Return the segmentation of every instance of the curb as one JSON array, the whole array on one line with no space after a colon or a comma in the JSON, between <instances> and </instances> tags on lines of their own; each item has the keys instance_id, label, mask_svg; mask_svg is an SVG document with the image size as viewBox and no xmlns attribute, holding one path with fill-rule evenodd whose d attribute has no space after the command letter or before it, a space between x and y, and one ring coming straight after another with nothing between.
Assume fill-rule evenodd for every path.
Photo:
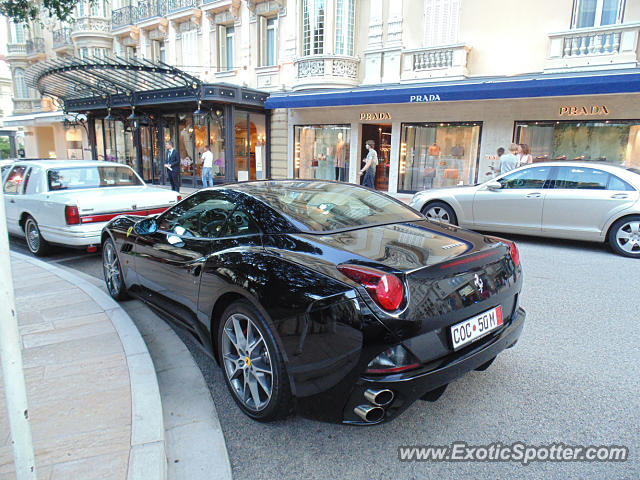
<instances>
[{"instance_id":1,"label":"curb","mask_svg":"<svg viewBox=\"0 0 640 480\"><path fill-rule=\"evenodd\" d=\"M167 476L163 413L157 378L154 366L145 342L130 317L119 304L104 292L87 281L61 268L23 254L11 251L11 256L44 269L71 283L89 295L107 314L120 338L125 354L129 375L132 401L131 442L127 480L140 480L153 479L166 480Z\"/></svg>"}]
</instances>

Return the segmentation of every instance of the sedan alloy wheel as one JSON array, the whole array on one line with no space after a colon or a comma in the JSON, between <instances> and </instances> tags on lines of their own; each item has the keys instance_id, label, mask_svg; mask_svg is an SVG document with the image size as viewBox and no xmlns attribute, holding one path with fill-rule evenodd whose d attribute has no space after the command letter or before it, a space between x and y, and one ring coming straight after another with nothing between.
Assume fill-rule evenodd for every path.
<instances>
[{"instance_id":1,"label":"sedan alloy wheel","mask_svg":"<svg viewBox=\"0 0 640 480\"><path fill-rule=\"evenodd\" d=\"M622 255L636 258L640 258L640 216L632 216L618 221L612 226L609 237L609 241L613 249L618 253Z\"/></svg>"},{"instance_id":2,"label":"sedan alloy wheel","mask_svg":"<svg viewBox=\"0 0 640 480\"><path fill-rule=\"evenodd\" d=\"M430 220L437 221L441 223L453 224L456 225L457 223L457 219L453 210L450 206L443 202L433 202L424 207L423 214Z\"/></svg>"}]
</instances>

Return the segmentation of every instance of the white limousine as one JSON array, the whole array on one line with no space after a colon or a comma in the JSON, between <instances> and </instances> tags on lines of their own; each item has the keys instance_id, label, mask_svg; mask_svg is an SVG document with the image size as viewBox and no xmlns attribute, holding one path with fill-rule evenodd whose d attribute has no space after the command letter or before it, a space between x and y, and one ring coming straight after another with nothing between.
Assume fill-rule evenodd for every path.
<instances>
[{"instance_id":1,"label":"white limousine","mask_svg":"<svg viewBox=\"0 0 640 480\"><path fill-rule=\"evenodd\" d=\"M51 244L85 248L89 251L95 251L101 242L101 232L104 225L114 217L123 214L148 215L160 213L181 199L177 192L146 185L133 169L128 166L112 162L86 161L41 160L33 161L15 162L3 180L4 200L9 233L25 236L28 247L33 254L41 256L47 253Z\"/></svg>"}]
</instances>

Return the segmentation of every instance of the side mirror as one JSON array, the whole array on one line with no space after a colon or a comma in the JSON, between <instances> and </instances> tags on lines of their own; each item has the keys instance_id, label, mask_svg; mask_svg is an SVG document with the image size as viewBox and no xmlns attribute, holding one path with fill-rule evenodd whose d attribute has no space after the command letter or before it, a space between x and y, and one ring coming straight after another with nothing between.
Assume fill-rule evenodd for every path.
<instances>
[{"instance_id":1,"label":"side mirror","mask_svg":"<svg viewBox=\"0 0 640 480\"><path fill-rule=\"evenodd\" d=\"M141 235L149 234L153 233L157 231L157 222L155 218L147 218L137 222L134 226L134 230L136 234Z\"/></svg>"},{"instance_id":2,"label":"side mirror","mask_svg":"<svg viewBox=\"0 0 640 480\"><path fill-rule=\"evenodd\" d=\"M502 184L499 182L495 180L492 180L486 183L486 187L490 190L494 191L502 189Z\"/></svg>"}]
</instances>

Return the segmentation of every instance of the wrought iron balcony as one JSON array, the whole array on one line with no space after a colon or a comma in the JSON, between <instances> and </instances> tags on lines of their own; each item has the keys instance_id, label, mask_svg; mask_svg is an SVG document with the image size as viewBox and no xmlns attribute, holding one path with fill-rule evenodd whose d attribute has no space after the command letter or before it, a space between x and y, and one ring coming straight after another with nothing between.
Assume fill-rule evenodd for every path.
<instances>
[{"instance_id":1,"label":"wrought iron balcony","mask_svg":"<svg viewBox=\"0 0 640 480\"><path fill-rule=\"evenodd\" d=\"M137 21L139 22L150 18L159 17L166 15L167 11L167 0L140 0L138 4L137 11Z\"/></svg>"},{"instance_id":2,"label":"wrought iron balcony","mask_svg":"<svg viewBox=\"0 0 640 480\"><path fill-rule=\"evenodd\" d=\"M43 38L37 37L33 37L35 38L29 39L25 42L26 46L26 51L27 55L32 55L46 52L45 51L45 43Z\"/></svg>"},{"instance_id":3,"label":"wrought iron balcony","mask_svg":"<svg viewBox=\"0 0 640 480\"><path fill-rule=\"evenodd\" d=\"M71 28L61 28L59 29L53 30L53 48L56 49L68 46L72 46L73 44L71 37Z\"/></svg>"},{"instance_id":4,"label":"wrought iron balcony","mask_svg":"<svg viewBox=\"0 0 640 480\"><path fill-rule=\"evenodd\" d=\"M200 4L200 0L168 0L168 11L171 12L177 11L190 8L197 8Z\"/></svg>"},{"instance_id":5,"label":"wrought iron balcony","mask_svg":"<svg viewBox=\"0 0 640 480\"><path fill-rule=\"evenodd\" d=\"M128 25L131 25L135 23L137 19L137 8L133 6L126 6L112 11L112 27L117 28Z\"/></svg>"}]
</instances>

